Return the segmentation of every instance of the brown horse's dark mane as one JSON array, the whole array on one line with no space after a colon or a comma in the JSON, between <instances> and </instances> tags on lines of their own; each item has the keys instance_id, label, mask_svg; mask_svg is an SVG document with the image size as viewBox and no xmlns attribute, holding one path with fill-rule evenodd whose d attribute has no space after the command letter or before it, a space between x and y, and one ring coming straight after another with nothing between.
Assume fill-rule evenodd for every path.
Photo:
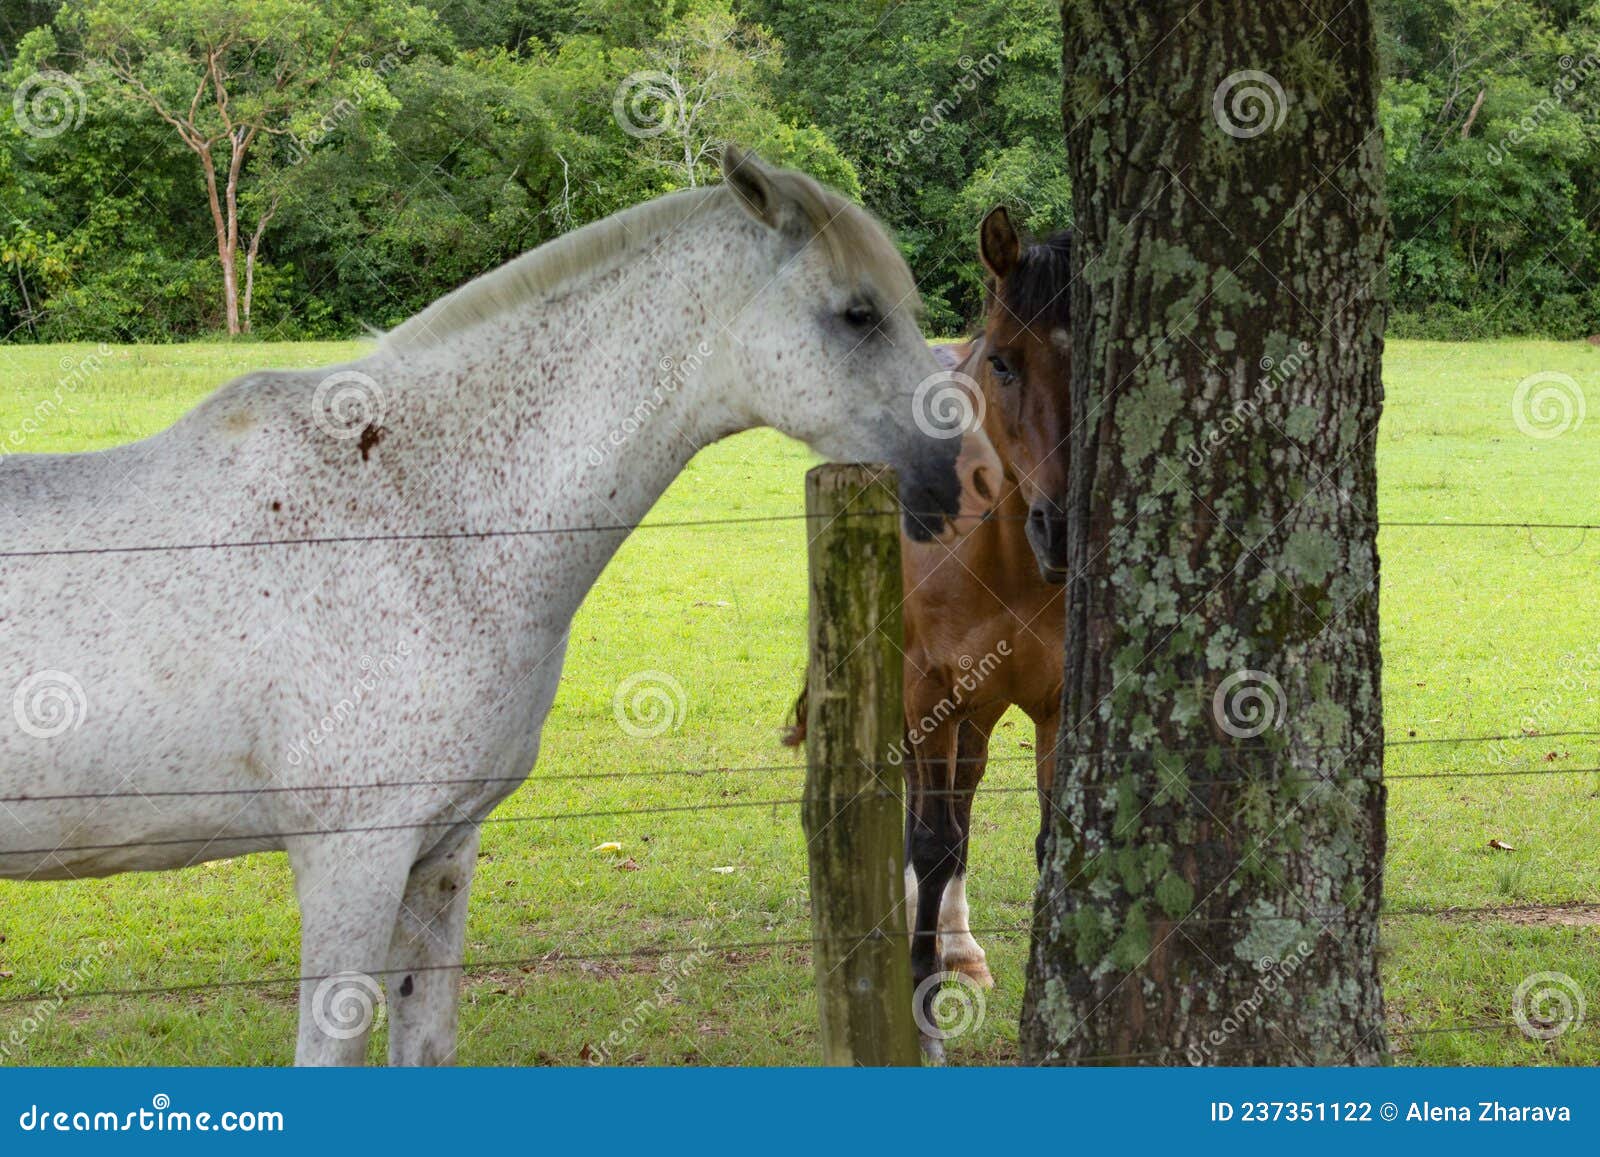
<instances>
[{"instance_id":1,"label":"brown horse's dark mane","mask_svg":"<svg viewBox=\"0 0 1600 1157\"><path fill-rule=\"evenodd\" d=\"M1024 247L1016 266L999 287L1000 302L1019 320L1028 325L1070 328L1072 229L1063 229Z\"/></svg>"}]
</instances>

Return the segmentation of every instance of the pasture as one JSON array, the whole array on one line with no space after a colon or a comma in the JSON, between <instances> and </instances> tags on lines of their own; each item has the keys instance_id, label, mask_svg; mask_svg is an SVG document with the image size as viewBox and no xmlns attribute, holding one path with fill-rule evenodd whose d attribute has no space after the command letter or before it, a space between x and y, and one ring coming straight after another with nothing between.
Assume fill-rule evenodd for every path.
<instances>
[{"instance_id":1,"label":"pasture","mask_svg":"<svg viewBox=\"0 0 1600 1157\"><path fill-rule=\"evenodd\" d=\"M805 853L795 803L804 774L776 738L801 681L805 655L805 535L800 521L639 530L617 556L579 615L538 770L486 827L468 934L469 959L459 1052L462 1063L796 1064L815 1056L813 981L804 945L808 930ZM1534 732L1507 744L1414 744L1389 751L1389 851L1382 964L1400 1064L1600 1064L1600 1007L1579 1030L1547 1043L1510 1031L1435 1031L1509 1020L1515 986L1533 972L1565 972L1590 994L1600 993L1596 922L1600 898L1600 736L1545 737L1554 731L1600 731L1600 532L1390 526L1381 533L1385 711L1390 741ZM285 1064L293 1057L294 986L238 983L296 975L297 931L290 876L282 855L262 855L172 873L38 886L0 881L0 1001L66 990L177 988L172 992L0 1007L0 1064ZM1569 374L1593 398L1600 383L1600 347L1500 340L1473 344L1390 342L1386 362L1387 410L1379 435L1380 509L1384 522L1600 522L1600 414L1555 438L1529 437L1512 419L1515 386L1536 371ZM362 348L346 344L118 346L44 409L92 346L0 348L0 434L8 451L89 451L159 431L226 379L250 367L329 364ZM980 794L975 810L971 879L973 925L997 979L980 1026L948 1044L955 1065L1013 1061L1033 885L1034 802L1028 793ZM655 521L796 515L808 450L763 430L703 450L653 511ZM1032 782L1031 728L1017 716L997 731L988 784L1022 788ZM660 689L669 727L618 723L617 690ZM1420 778L1447 773L1541 772L1505 778ZM1475 910L1500 905L1552 907L1508 916ZM385 1055L381 1019L370 1056ZM1404 915L1452 906L1454 915Z\"/></svg>"}]
</instances>

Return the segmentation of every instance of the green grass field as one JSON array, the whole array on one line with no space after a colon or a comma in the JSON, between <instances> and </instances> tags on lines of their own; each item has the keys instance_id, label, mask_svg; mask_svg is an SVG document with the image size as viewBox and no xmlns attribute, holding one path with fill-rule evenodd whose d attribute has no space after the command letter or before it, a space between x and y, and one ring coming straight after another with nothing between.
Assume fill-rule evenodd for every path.
<instances>
[{"instance_id":1,"label":"green grass field","mask_svg":"<svg viewBox=\"0 0 1600 1157\"><path fill-rule=\"evenodd\" d=\"M795 762L775 738L803 674L806 608L803 528L797 522L640 531L624 546L579 614L539 768L497 815L633 810L694 803L758 805L690 814L630 814L487 827L468 936L470 960L538 959L539 964L476 970L467 979L460 1044L463 1063L797 1064L815 1057L812 972L804 948L749 948L701 953L694 946L803 939L808 933L805 849L793 800L803 781L798 770L655 775L661 768L742 768ZM1600 533L1390 527L1381 534L1385 703L1390 739L1600 729L1600 601L1594 597ZM1511 400L1518 381L1541 370L1568 374L1600 402L1600 348L1534 341L1453 345L1393 342L1386 361L1387 411L1379 442L1381 512L1385 521L1600 521L1600 415L1555 439L1529 438L1513 422ZM175 873L45 885L0 882L0 1000L60 989L124 989L295 975L298 924L284 857L261 855ZM1600 772L1501 778L1400 779L1436 773L1600 768L1595 739L1532 737L1503 747L1415 745L1390 752L1388 908L1600 903ZM1600 955L1593 914L1395 916L1385 923L1384 969L1398 1062L1426 1064L1600 1064ZM100 448L161 430L222 381L249 368L333 363L361 348L354 344L118 347L55 407L39 406L91 347L0 348L0 447L38 452ZM292 1060L295 1014L292 984L0 1008L0 1064L273 1064ZM657 520L799 512L807 450L761 431L733 438L700 454L655 510ZM1030 915L1034 810L1027 793L979 795L970 886L975 927L1020 927ZM983 936L997 980L981 1027L949 1045L954 1064L1013 1061L1026 940L1016 933ZM1428 1031L1510 1019L1513 990L1526 975L1564 972L1589 995L1590 1022L1550 1043L1512 1032ZM663 672L682 685L688 705L681 726L656 739L631 739L614 719L613 692L627 676ZM1023 746L1032 729L1013 719L999 730L990 782L1016 786L1032 781ZM639 947L675 947L670 959L607 956ZM645 778L569 780L550 777L595 772L637 773ZM383 1057L381 1022L371 1056ZM593 850L620 841L620 856Z\"/></svg>"}]
</instances>

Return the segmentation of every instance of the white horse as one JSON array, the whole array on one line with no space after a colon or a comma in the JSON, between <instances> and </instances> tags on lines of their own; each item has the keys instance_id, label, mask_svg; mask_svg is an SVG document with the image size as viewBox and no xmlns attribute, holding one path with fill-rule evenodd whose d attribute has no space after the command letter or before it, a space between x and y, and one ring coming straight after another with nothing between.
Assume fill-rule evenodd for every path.
<instances>
[{"instance_id":1,"label":"white horse","mask_svg":"<svg viewBox=\"0 0 1600 1157\"><path fill-rule=\"evenodd\" d=\"M927 539L957 507L957 440L916 421L913 395L939 369L915 326L912 276L887 235L868 214L805 177L729 149L721 185L668 195L551 242L454 292L385 336L368 358L322 371L253 373L232 381L163 434L103 453L13 456L0 461L0 878L58 879L166 869L268 849L288 852L303 922L297 1064L361 1063L380 977L389 991L391 1064L453 1061L467 902L483 819L532 771L574 612L613 553L698 448L747 427L775 426L834 460L887 460L898 469L910 532Z\"/></svg>"}]
</instances>

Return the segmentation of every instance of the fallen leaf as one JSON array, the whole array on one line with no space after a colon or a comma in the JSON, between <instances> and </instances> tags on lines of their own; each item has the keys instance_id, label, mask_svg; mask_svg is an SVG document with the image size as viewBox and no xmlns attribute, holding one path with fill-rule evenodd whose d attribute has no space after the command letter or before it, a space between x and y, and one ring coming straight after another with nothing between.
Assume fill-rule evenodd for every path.
<instances>
[{"instance_id":1,"label":"fallen leaf","mask_svg":"<svg viewBox=\"0 0 1600 1157\"><path fill-rule=\"evenodd\" d=\"M713 872L719 874L733 874L736 870L736 866L717 866L710 869Z\"/></svg>"},{"instance_id":2,"label":"fallen leaf","mask_svg":"<svg viewBox=\"0 0 1600 1157\"><path fill-rule=\"evenodd\" d=\"M595 846L592 851L598 853L612 854L619 853L623 846L620 842L610 841Z\"/></svg>"},{"instance_id":3,"label":"fallen leaf","mask_svg":"<svg viewBox=\"0 0 1600 1157\"><path fill-rule=\"evenodd\" d=\"M616 870L629 871L638 871L642 867L631 857L615 865Z\"/></svg>"},{"instance_id":4,"label":"fallen leaf","mask_svg":"<svg viewBox=\"0 0 1600 1157\"><path fill-rule=\"evenodd\" d=\"M1510 852L1516 850L1513 846L1499 839L1492 839L1487 843L1491 849Z\"/></svg>"},{"instance_id":5,"label":"fallen leaf","mask_svg":"<svg viewBox=\"0 0 1600 1157\"><path fill-rule=\"evenodd\" d=\"M706 601L696 601L693 605L696 607L705 607L709 606L720 607L728 607L732 605L729 601L724 600Z\"/></svg>"},{"instance_id":6,"label":"fallen leaf","mask_svg":"<svg viewBox=\"0 0 1600 1157\"><path fill-rule=\"evenodd\" d=\"M9 970L0 970L0 979L10 979L14 977L14 972Z\"/></svg>"},{"instance_id":7,"label":"fallen leaf","mask_svg":"<svg viewBox=\"0 0 1600 1157\"><path fill-rule=\"evenodd\" d=\"M1025 750L1034 750L1034 743L1026 740L1019 740L1018 742L1020 747Z\"/></svg>"}]
</instances>

